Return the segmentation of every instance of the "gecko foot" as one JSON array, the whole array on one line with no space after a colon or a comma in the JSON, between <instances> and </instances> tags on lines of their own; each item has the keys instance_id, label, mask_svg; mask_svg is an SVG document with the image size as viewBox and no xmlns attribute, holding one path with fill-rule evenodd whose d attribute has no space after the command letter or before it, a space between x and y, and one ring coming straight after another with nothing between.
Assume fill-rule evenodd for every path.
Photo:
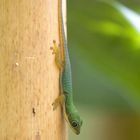
<instances>
[{"instance_id":1,"label":"gecko foot","mask_svg":"<svg viewBox=\"0 0 140 140\"><path fill-rule=\"evenodd\" d=\"M57 45L55 40L53 40L53 46L49 48L51 49L49 50L52 50L52 54L55 54L55 61L56 65L60 71L64 66L63 67L64 63L65 62L62 62L61 54L60 45Z\"/></svg>"},{"instance_id":2,"label":"gecko foot","mask_svg":"<svg viewBox=\"0 0 140 140\"><path fill-rule=\"evenodd\" d=\"M50 50L52 50L52 54L57 54L58 50L58 46L57 48L56 42L57 41L53 40L53 46L50 47Z\"/></svg>"},{"instance_id":3,"label":"gecko foot","mask_svg":"<svg viewBox=\"0 0 140 140\"><path fill-rule=\"evenodd\" d=\"M59 97L55 99L56 100L52 103L53 109L53 110L57 110L56 109L59 105L63 106L64 100L64 95L60 95Z\"/></svg>"}]
</instances>

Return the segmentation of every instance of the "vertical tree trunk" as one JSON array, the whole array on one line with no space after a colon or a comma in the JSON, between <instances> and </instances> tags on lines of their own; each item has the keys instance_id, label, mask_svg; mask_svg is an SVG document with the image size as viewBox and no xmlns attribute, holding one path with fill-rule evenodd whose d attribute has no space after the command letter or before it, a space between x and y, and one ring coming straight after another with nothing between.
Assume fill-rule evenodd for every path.
<instances>
[{"instance_id":1,"label":"vertical tree trunk","mask_svg":"<svg viewBox=\"0 0 140 140\"><path fill-rule=\"evenodd\" d=\"M52 108L52 103L59 93L59 84L58 82L59 72L55 65L54 61L54 57L50 49L53 39L58 40L58 21L57 8L58 0L0 0L0 140L66 140L66 131L65 122L62 113L59 107L55 112Z\"/></svg>"}]
</instances>

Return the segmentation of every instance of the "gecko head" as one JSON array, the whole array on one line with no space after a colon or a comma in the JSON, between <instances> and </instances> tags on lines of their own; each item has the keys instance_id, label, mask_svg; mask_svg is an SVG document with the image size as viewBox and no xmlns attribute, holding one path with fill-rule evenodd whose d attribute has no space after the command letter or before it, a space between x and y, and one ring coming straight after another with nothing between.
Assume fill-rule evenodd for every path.
<instances>
[{"instance_id":1,"label":"gecko head","mask_svg":"<svg viewBox=\"0 0 140 140\"><path fill-rule=\"evenodd\" d=\"M83 122L81 118L80 117L77 112L75 112L68 115L68 120L70 124L70 126L74 132L75 133L78 135L79 133L80 135L80 130Z\"/></svg>"}]
</instances>

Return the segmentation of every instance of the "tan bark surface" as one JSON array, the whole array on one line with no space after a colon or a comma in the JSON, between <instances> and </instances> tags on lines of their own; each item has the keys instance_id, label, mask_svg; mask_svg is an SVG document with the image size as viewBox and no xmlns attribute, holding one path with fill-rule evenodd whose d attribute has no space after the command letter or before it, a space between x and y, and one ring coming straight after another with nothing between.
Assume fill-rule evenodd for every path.
<instances>
[{"instance_id":1,"label":"tan bark surface","mask_svg":"<svg viewBox=\"0 0 140 140\"><path fill-rule=\"evenodd\" d=\"M58 80L59 72L55 65L54 61L54 57L50 49L53 39L56 39L58 42L58 31L57 8L57 0L0 0L0 140L66 140L66 131L65 122L62 113L59 107L55 112L52 108L52 103L59 93L59 87Z\"/></svg>"}]
</instances>

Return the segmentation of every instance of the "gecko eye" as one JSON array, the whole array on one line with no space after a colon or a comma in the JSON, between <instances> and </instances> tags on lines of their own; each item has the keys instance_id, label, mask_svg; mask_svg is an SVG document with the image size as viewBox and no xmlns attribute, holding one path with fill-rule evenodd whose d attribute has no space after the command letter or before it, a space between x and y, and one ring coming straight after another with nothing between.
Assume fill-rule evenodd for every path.
<instances>
[{"instance_id":1,"label":"gecko eye","mask_svg":"<svg viewBox=\"0 0 140 140\"><path fill-rule=\"evenodd\" d=\"M78 125L79 124L75 121L73 121L72 124L73 127L77 127Z\"/></svg>"}]
</instances>

